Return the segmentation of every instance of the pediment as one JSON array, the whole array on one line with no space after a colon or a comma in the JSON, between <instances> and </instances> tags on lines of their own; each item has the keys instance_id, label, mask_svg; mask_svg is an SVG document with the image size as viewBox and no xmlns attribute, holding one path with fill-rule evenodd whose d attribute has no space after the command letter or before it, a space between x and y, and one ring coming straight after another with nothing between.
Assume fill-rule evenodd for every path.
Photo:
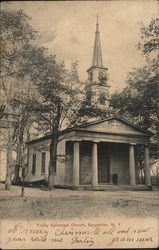
<instances>
[{"instance_id":1,"label":"pediment","mask_svg":"<svg viewBox=\"0 0 159 250\"><path fill-rule=\"evenodd\" d=\"M113 118L109 119L88 124L81 128L87 131L97 132L121 134L144 135L144 136L149 134L145 131L135 126L128 122L121 120L123 119L115 118Z\"/></svg>"}]
</instances>

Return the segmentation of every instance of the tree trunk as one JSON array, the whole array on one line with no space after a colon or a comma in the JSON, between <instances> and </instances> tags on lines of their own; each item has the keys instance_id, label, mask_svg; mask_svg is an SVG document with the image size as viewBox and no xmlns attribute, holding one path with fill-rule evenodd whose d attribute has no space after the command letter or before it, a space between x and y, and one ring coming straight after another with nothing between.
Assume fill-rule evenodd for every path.
<instances>
[{"instance_id":1,"label":"tree trunk","mask_svg":"<svg viewBox=\"0 0 159 250\"><path fill-rule=\"evenodd\" d=\"M4 188L5 191L10 190L11 184L12 186L11 175L11 169L9 165L7 168L6 178Z\"/></svg>"},{"instance_id":2,"label":"tree trunk","mask_svg":"<svg viewBox=\"0 0 159 250\"><path fill-rule=\"evenodd\" d=\"M13 183L16 184L18 183L20 178L19 177L19 173L20 169L22 166L22 154L23 138L23 134L21 134L19 138L19 141L17 150L16 163L14 173L14 178Z\"/></svg>"},{"instance_id":3,"label":"tree trunk","mask_svg":"<svg viewBox=\"0 0 159 250\"><path fill-rule=\"evenodd\" d=\"M52 135L52 140L50 146L50 155L49 170L48 184L48 188L51 192L52 189L54 189L54 175L56 170L57 156L57 150L58 140L58 136L54 135L53 137Z\"/></svg>"},{"instance_id":4,"label":"tree trunk","mask_svg":"<svg viewBox=\"0 0 159 250\"><path fill-rule=\"evenodd\" d=\"M52 189L54 189L54 175L56 171L57 155L58 138L59 134L58 135L59 129L60 120L61 114L61 106L60 99L58 99L57 107L57 111L56 120L54 124L54 126L52 126L52 135L50 147L50 156L49 171L48 184L48 188L51 192Z\"/></svg>"},{"instance_id":5,"label":"tree trunk","mask_svg":"<svg viewBox=\"0 0 159 250\"><path fill-rule=\"evenodd\" d=\"M14 175L13 184L18 184L19 182L19 174L20 168L21 166L17 164L15 166Z\"/></svg>"},{"instance_id":6,"label":"tree trunk","mask_svg":"<svg viewBox=\"0 0 159 250\"><path fill-rule=\"evenodd\" d=\"M12 154L11 141L10 128L8 131L8 141L7 156L7 163L6 178L4 188L4 190L10 190L11 184L12 186L11 173L11 168Z\"/></svg>"}]
</instances>

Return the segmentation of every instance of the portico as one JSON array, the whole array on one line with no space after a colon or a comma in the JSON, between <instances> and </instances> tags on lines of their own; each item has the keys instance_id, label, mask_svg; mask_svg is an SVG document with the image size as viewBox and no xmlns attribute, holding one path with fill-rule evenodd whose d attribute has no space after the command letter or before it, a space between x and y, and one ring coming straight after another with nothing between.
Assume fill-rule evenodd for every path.
<instances>
[{"instance_id":1,"label":"portico","mask_svg":"<svg viewBox=\"0 0 159 250\"><path fill-rule=\"evenodd\" d=\"M66 169L72 166L72 177L69 178L69 182L73 187L77 187L81 185L91 185L92 187L96 187L100 185L113 184L113 175L116 174L118 179L118 185L125 185L136 186L136 170L135 161L136 163L135 149L136 145L140 144L145 145L145 176L146 174L145 183L147 186L151 185L150 177L149 164L149 152L148 145L149 135L143 134L146 132L141 131L129 124L124 122L119 119L111 119L106 121L92 123L82 127L75 129L75 131L72 131L67 139L66 148L68 143L72 149L68 154L72 160L73 161L69 160L66 164L67 165ZM118 126L113 127L114 121ZM68 172L71 173L71 170ZM67 183L67 176L66 181Z\"/></svg>"}]
</instances>

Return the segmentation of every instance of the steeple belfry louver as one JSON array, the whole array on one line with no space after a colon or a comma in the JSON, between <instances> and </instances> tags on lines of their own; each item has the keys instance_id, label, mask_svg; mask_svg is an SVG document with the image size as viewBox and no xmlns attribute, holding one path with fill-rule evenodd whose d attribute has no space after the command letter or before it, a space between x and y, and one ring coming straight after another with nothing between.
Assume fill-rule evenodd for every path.
<instances>
[{"instance_id":1,"label":"steeple belfry louver","mask_svg":"<svg viewBox=\"0 0 159 250\"><path fill-rule=\"evenodd\" d=\"M94 48L92 62L92 66L96 66L103 67L102 55L101 48L100 36L99 27L98 20L98 16L97 14L97 19L96 28L95 37Z\"/></svg>"}]
</instances>

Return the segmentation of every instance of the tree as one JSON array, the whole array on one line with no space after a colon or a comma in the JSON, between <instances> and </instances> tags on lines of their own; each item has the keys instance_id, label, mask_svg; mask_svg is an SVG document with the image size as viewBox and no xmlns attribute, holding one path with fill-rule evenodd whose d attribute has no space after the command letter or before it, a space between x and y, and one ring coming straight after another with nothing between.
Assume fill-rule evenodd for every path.
<instances>
[{"instance_id":1,"label":"tree","mask_svg":"<svg viewBox=\"0 0 159 250\"><path fill-rule=\"evenodd\" d=\"M145 55L149 56L153 52L158 50L159 48L159 38L158 40L159 34L159 19L157 18L152 18L152 19L148 26L145 26L142 22L140 25L141 42L138 43L138 47L142 52Z\"/></svg>"},{"instance_id":2,"label":"tree","mask_svg":"<svg viewBox=\"0 0 159 250\"><path fill-rule=\"evenodd\" d=\"M6 9L2 4L0 17L1 27L0 33L1 41L1 54L0 58L1 62L0 76L1 86L0 86L2 97L0 105L1 107L5 107L5 111L3 113L13 113L13 106L11 105L12 99L15 93L15 89L17 91L17 83L21 80L22 86L20 87L24 87L23 84L24 77L28 73L26 70L26 62L29 58L29 56L26 56L26 46L28 46L35 40L37 33L33 29L30 23L30 17L20 10L16 11L11 11ZM23 137L22 134L24 123L24 118L18 122L12 123L12 129L8 127L8 153L8 157L11 158L11 151L14 147L12 132L11 130L13 130L14 135L18 125L18 129L20 131L18 140L18 133L16 133L17 153L17 158L21 158L21 153L19 153L19 148L21 148L22 140ZM11 182L9 179L9 174L6 179L6 185L8 190ZM7 173L10 173L9 169L12 161L8 159L7 169ZM25 125L26 127L27 121L25 116ZM24 117L26 113L24 111L23 116ZM29 51L27 51L28 55L29 55ZM23 59L25 55L25 60Z\"/></svg>"},{"instance_id":3,"label":"tree","mask_svg":"<svg viewBox=\"0 0 159 250\"><path fill-rule=\"evenodd\" d=\"M22 58L23 62L22 69L17 75L17 85L18 89L13 96L11 103L11 107L18 115L14 125L13 142L14 142L17 154L16 161L15 170L14 183L18 183L19 179L19 171L22 167L24 162L24 157L26 149L25 141L29 139L33 139L37 136L39 131L34 129L34 133L30 131L33 130L33 124L35 121L35 117L32 111L34 104L34 99L38 98L38 94L35 86L33 83L34 79L32 77L34 73L37 69L41 63L40 62L42 57L45 50L44 48L31 45L30 43L25 46L25 53L23 53Z\"/></svg>"},{"instance_id":4,"label":"tree","mask_svg":"<svg viewBox=\"0 0 159 250\"><path fill-rule=\"evenodd\" d=\"M86 118L99 115L99 112L97 115L97 107L94 102L94 104L88 104L85 97L84 89L80 88L81 84L80 84L77 72L77 63L72 64L71 70L66 69L64 63L56 63L56 56L46 54L41 61L40 60L41 64L32 76L32 78L40 95L38 99L39 100L35 99L34 105L33 109L37 118L38 127L45 133L50 133L51 137L51 141L49 149L50 153L49 175L48 186L50 191L54 186L54 175L58 158L57 152L57 148L58 144L61 139L61 131L64 129L68 129L85 122Z\"/></svg>"},{"instance_id":5,"label":"tree","mask_svg":"<svg viewBox=\"0 0 159 250\"><path fill-rule=\"evenodd\" d=\"M1 80L3 80L10 76L15 76L17 72L18 74L20 67L21 69L21 55L23 54L24 50L24 45L30 43L30 41L35 39L36 35L36 33L32 28L30 24L30 17L25 14L22 10L14 11L10 11L2 8L1 11L0 19L1 25L0 35L1 39L1 69L0 74Z\"/></svg>"},{"instance_id":6,"label":"tree","mask_svg":"<svg viewBox=\"0 0 159 250\"><path fill-rule=\"evenodd\" d=\"M16 117L13 126L13 134L12 138L14 147L16 152L16 160L13 183L18 183L19 181L19 171L22 167L24 163L25 159L25 155L26 149L25 141L29 139L30 137L30 126L31 128L33 121L34 123L34 118L28 108L29 103L31 103L34 95L34 93L32 93L32 90L29 86L28 93L27 93L25 88L25 91L19 91L13 98L11 104L12 107L18 115Z\"/></svg>"},{"instance_id":7,"label":"tree","mask_svg":"<svg viewBox=\"0 0 159 250\"><path fill-rule=\"evenodd\" d=\"M127 80L127 84L121 93L116 93L112 95L111 100L111 104L115 109L118 114L128 119L134 123L154 133L154 136L151 137L150 150L150 155L152 158L156 158L158 154L159 124L159 114L158 75L158 67L157 56L156 52L158 48L159 44L157 36L159 34L158 19L153 19L147 27L142 24L140 28L141 32L141 40L138 46L144 56L146 56L146 64L143 68L135 69L128 74ZM140 162L141 168L143 167L142 163L143 153L142 155L143 148L140 146L137 151L141 152L140 156Z\"/></svg>"}]
</instances>

